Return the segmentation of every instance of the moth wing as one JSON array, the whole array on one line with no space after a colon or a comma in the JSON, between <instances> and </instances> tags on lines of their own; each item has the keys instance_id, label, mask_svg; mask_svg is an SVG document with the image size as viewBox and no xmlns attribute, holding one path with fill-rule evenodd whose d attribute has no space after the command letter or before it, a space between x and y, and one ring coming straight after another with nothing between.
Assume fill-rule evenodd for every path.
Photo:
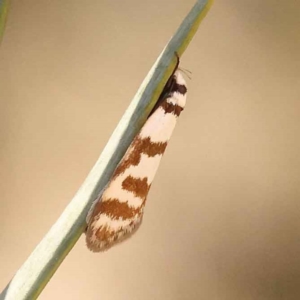
<instances>
[{"instance_id":1,"label":"moth wing","mask_svg":"<svg viewBox=\"0 0 300 300\"><path fill-rule=\"evenodd\" d=\"M129 147L126 153L118 165L109 183L106 187L100 199L95 202L88 216L88 225L86 233L86 242L89 249L95 252L106 250L116 244L130 237L138 228L142 222L145 203L147 196L161 159L176 124L177 119L185 103L185 99L186 87L184 93L177 92L176 87L172 86L172 94L167 95L156 109L150 116L142 128ZM183 106L178 105L175 103L183 103Z\"/></svg>"}]
</instances>

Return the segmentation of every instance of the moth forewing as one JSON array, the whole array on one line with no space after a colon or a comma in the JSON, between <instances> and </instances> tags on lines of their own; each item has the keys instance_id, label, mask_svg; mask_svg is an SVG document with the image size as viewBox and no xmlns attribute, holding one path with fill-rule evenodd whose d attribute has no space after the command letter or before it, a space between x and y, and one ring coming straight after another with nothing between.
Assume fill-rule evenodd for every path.
<instances>
[{"instance_id":1,"label":"moth forewing","mask_svg":"<svg viewBox=\"0 0 300 300\"><path fill-rule=\"evenodd\" d=\"M106 250L118 243L130 237L138 228L142 221L145 203L151 185L168 142L171 136L178 117L185 106L187 89L185 81L178 68L169 80L158 101L144 125L134 139L115 170L111 179L101 196L93 205L87 219L86 242L89 249L95 252Z\"/></svg>"}]
</instances>

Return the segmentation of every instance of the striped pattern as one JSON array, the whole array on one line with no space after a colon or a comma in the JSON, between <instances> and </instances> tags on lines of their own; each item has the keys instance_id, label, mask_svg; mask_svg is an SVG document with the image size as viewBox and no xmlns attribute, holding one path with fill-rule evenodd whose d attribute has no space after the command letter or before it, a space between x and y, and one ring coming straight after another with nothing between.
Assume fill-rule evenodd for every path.
<instances>
[{"instance_id":1,"label":"striped pattern","mask_svg":"<svg viewBox=\"0 0 300 300\"><path fill-rule=\"evenodd\" d=\"M129 147L125 155L117 167L113 175L111 180L105 189L101 197L94 204L87 218L88 227L86 233L86 242L89 249L95 252L103 251L124 240L131 236L141 224L146 200L150 188L161 159L174 128L178 117L185 106L187 89L186 84L180 72L176 70L169 80L156 105L147 121Z\"/></svg>"}]
</instances>

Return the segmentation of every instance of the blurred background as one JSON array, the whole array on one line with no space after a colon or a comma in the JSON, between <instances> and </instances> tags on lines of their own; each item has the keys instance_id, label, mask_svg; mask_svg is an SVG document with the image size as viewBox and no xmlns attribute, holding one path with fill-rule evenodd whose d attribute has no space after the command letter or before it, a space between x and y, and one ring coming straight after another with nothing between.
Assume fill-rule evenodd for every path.
<instances>
[{"instance_id":1,"label":"blurred background","mask_svg":"<svg viewBox=\"0 0 300 300\"><path fill-rule=\"evenodd\" d=\"M131 240L103 254L94 254L86 250L84 238L80 239L42 293L39 299L194 299L300 299L300 201L300 102L300 1L227 0L215 2L194 39L182 57L181 66L192 71L186 108L179 121L149 195L143 225ZM4 287L63 211L93 166L112 132L146 74L163 48L193 5L195 0L175 1L144 0L104 1L13 0L0 52L0 161L0 216L1 220L0 243L0 289Z\"/></svg>"}]
</instances>

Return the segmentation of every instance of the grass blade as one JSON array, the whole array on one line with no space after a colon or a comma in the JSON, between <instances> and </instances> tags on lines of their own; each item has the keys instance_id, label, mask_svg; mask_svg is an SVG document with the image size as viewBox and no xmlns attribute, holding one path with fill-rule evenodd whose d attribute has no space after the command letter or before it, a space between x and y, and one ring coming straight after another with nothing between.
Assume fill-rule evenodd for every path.
<instances>
[{"instance_id":1,"label":"grass blade","mask_svg":"<svg viewBox=\"0 0 300 300\"><path fill-rule=\"evenodd\" d=\"M198 0L163 51L146 77L112 135L95 165L74 197L57 221L18 271L0 296L0 300L11 300L36 299L58 267L79 238L83 231L86 225L85 218L92 202L107 183L120 159L121 159L132 140L145 121L155 102L176 64L175 51L180 57L196 32L199 25L211 6L213 0Z\"/></svg>"}]
</instances>

